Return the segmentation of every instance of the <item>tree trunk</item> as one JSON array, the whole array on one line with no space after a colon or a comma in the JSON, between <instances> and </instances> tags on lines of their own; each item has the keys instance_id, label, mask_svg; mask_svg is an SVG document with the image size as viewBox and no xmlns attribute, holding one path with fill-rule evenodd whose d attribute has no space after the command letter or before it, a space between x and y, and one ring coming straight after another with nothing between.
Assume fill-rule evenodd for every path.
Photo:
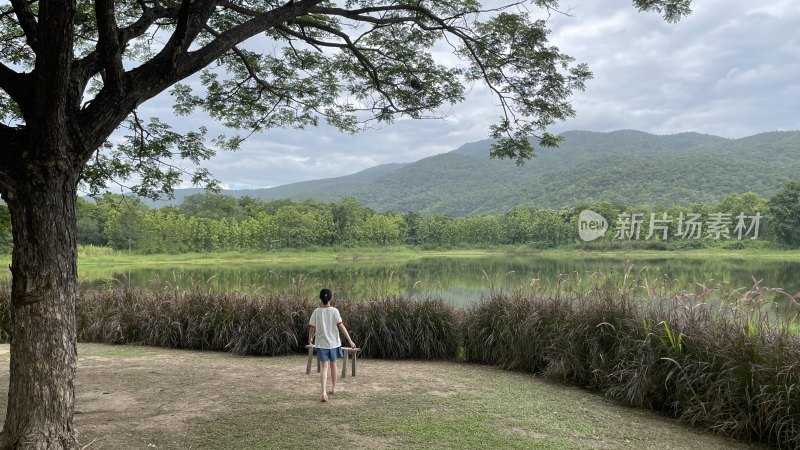
<instances>
[{"instance_id":1,"label":"tree trunk","mask_svg":"<svg viewBox=\"0 0 800 450\"><path fill-rule=\"evenodd\" d=\"M77 361L75 319L75 303L77 260L75 211L77 188L77 171L54 155L52 163L40 162L23 177L16 178L13 186L4 195L11 215L14 245L12 257L11 353L8 403L5 424L0 437L0 448L53 449L72 448L76 445L73 426L74 376Z\"/></svg>"}]
</instances>

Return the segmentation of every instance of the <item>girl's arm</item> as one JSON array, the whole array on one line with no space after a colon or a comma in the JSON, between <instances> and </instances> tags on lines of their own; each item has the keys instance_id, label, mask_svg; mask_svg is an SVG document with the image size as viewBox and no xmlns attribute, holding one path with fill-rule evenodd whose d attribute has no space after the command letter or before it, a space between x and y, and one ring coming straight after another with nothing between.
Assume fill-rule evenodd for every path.
<instances>
[{"instance_id":1,"label":"girl's arm","mask_svg":"<svg viewBox=\"0 0 800 450\"><path fill-rule=\"evenodd\" d=\"M344 335L348 342L350 346L351 347L355 348L356 346L355 344L350 337L348 331L342 321L338 325L340 332Z\"/></svg>"}]
</instances>

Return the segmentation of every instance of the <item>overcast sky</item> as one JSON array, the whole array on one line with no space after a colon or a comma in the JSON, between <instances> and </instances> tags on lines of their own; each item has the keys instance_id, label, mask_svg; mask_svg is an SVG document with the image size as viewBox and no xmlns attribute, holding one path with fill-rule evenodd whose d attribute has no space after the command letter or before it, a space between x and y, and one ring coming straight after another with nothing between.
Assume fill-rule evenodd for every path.
<instances>
[{"instance_id":1,"label":"overcast sky","mask_svg":"<svg viewBox=\"0 0 800 450\"><path fill-rule=\"evenodd\" d=\"M676 24L665 23L656 13L638 13L629 0L563 0L560 7L571 10L571 17L555 15L551 19L551 41L566 53L589 65L594 75L586 90L572 98L577 117L554 126L550 131L636 129L658 134L692 131L736 138L767 131L800 129L800 6L796 0L694 0L693 15ZM345 175L383 163L412 161L451 150L463 144L487 138L488 127L501 113L485 89L474 87L466 102L452 106L445 120L404 121L353 136L323 125L302 131L275 129L250 138L238 153L220 153L205 166L228 188L268 187L299 181ZM141 106L140 112L168 119L172 114L168 95L162 95ZM188 123L186 118L176 118L171 120L180 129ZM212 134L224 131L208 122ZM194 117L188 121L195 125L203 118Z\"/></svg>"}]
</instances>

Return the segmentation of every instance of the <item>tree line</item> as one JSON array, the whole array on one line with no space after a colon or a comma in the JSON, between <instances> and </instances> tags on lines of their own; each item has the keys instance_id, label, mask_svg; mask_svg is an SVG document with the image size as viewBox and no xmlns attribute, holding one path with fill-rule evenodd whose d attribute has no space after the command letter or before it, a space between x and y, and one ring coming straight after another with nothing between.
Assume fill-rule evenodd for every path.
<instances>
[{"instance_id":1,"label":"tree line","mask_svg":"<svg viewBox=\"0 0 800 450\"><path fill-rule=\"evenodd\" d=\"M214 193L203 193L187 197L181 205L149 209L138 199L115 194L104 194L93 201L78 199L78 244L111 247L115 249L147 253L217 252L224 251L267 251L276 249L324 247L419 246L428 248L466 246L480 247L508 245L547 248L578 244L586 246L639 246L653 248L675 248L715 245L738 247L768 243L793 247L800 245L800 183L789 183L769 200L752 193L734 194L715 204L696 203L691 205L656 208L601 201L555 210L521 206L502 214L454 218L440 214L378 212L365 206L354 197L346 197L337 202L293 201L288 200L262 201L249 197L236 198ZM702 233L699 239L682 239L671 232L666 241L660 232L646 240L652 213L658 220L665 215L671 219L673 228L678 217L695 214L707 219L717 213L727 214L732 222L728 239L714 239ZM583 243L578 237L579 217L583 210L595 211L608 220L608 230L604 236L591 243ZM741 240L733 233L737 215L742 214L750 218L757 213L761 216L757 239L752 239L753 231ZM641 235L637 242L632 238L618 236L621 221L632 216L641 218ZM0 213L0 227L7 223Z\"/></svg>"},{"instance_id":2,"label":"tree line","mask_svg":"<svg viewBox=\"0 0 800 450\"><path fill-rule=\"evenodd\" d=\"M263 201L249 197L236 198L220 194L204 193L187 197L181 205L150 209L136 198L108 193L91 200L79 198L77 205L77 235L79 244L101 246L140 253L163 253L253 251L323 247L373 247L406 245L428 248L458 247L527 246L541 249L568 246L614 249L627 248L675 249L709 246L740 248L748 246L769 246L800 247L800 183L790 183L769 200L752 193L734 194L715 204L696 203L691 205L655 208L604 201L592 202L557 210L521 206L503 214L453 218L442 214L398 213L381 213L367 207L352 196L335 202L277 200ZM677 237L671 229L666 241L659 230L646 240L652 213L657 220L668 217L674 230L678 217L711 217L720 212L731 220L728 239L715 239L704 232L697 239ZM587 244L579 239L579 213L590 209L608 220L608 229L604 236ZM752 230L740 240L734 231L737 215L742 214L751 219L757 212L760 216L757 240ZM7 208L0 208L0 250L9 252L12 244L10 219ZM621 221L629 221L631 217L640 219L640 237L620 235Z\"/></svg>"}]
</instances>

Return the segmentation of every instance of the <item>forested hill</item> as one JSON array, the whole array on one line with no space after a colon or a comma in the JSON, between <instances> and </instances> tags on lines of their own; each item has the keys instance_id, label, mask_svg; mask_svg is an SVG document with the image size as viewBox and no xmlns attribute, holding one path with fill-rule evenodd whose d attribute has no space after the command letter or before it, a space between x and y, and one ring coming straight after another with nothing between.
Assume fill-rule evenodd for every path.
<instances>
[{"instance_id":1,"label":"forested hill","mask_svg":"<svg viewBox=\"0 0 800 450\"><path fill-rule=\"evenodd\" d=\"M734 140L695 133L685 133L661 136L630 130L607 133L576 131L564 133L565 141L556 149L538 149L536 158L519 168L511 161L489 159L488 154L491 140L469 143L451 152L426 158L413 163L384 165L343 177L297 183L266 189L231 191L225 192L238 196L248 195L266 200L285 198L299 199L335 200L348 195L355 196L368 206L381 211L415 211L459 216L503 212L522 205L555 208L596 200L618 201L630 205L668 205L718 201L730 194L751 191L768 198L786 182L800 180L800 132L771 132Z\"/></svg>"}]
</instances>

